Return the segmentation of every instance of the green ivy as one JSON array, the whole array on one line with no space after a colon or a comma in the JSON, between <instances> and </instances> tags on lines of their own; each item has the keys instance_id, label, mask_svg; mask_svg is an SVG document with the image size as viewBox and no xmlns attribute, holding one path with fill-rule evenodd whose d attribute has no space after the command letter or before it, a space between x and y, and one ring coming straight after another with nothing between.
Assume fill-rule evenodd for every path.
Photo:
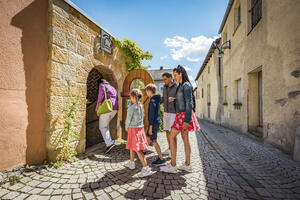
<instances>
[{"instance_id":1,"label":"green ivy","mask_svg":"<svg viewBox=\"0 0 300 200\"><path fill-rule=\"evenodd\" d=\"M146 69L150 67L151 66L146 66L142 65L142 61L145 60L151 60L153 56L152 55L152 54L147 51L145 52L139 47L138 46L135 42L131 40L126 38L122 40L119 40L114 38L114 44L122 49L123 53L122 57L125 59L126 67L128 72L132 71L134 69Z\"/></svg>"}]
</instances>

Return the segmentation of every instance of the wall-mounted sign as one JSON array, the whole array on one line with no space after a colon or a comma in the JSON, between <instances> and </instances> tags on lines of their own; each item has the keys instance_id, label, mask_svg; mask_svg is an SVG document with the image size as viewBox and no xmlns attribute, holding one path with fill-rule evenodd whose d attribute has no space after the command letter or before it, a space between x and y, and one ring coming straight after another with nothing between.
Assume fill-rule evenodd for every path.
<instances>
[{"instance_id":1,"label":"wall-mounted sign","mask_svg":"<svg viewBox=\"0 0 300 200\"><path fill-rule=\"evenodd\" d=\"M101 43L100 48L110 54L112 54L113 50L113 43L112 36L110 35L102 29L101 30Z\"/></svg>"}]
</instances>

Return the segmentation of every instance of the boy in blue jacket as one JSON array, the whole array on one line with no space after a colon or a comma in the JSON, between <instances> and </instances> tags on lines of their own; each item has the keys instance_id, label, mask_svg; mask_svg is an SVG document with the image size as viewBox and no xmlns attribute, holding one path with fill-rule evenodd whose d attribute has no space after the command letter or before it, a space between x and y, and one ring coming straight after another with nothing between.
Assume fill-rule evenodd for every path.
<instances>
[{"instance_id":1,"label":"boy in blue jacket","mask_svg":"<svg viewBox=\"0 0 300 200\"><path fill-rule=\"evenodd\" d=\"M160 166L165 165L166 161L163 158L161 150L159 145L157 142L157 135L159 127L161 122L160 117L160 107L161 97L159 94L155 95L157 89L156 85L152 84L148 84L145 89L148 97L151 98L148 107L148 114L149 128L146 135L149 144L152 143L155 148L158 155L158 158L152 164L155 166Z\"/></svg>"}]
</instances>

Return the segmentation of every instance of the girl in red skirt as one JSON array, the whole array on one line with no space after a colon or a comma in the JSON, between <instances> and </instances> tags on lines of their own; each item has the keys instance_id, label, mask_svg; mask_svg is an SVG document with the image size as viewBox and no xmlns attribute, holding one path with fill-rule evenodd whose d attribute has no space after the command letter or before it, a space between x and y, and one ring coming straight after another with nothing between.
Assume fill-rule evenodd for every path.
<instances>
[{"instance_id":1,"label":"girl in red skirt","mask_svg":"<svg viewBox=\"0 0 300 200\"><path fill-rule=\"evenodd\" d=\"M186 158L185 162L178 169L183 170L190 172L192 171L190 160L191 148L189 140L189 131L195 131L200 129L197 119L194 113L195 106L195 102L193 94L193 89L188 77L186 71L183 66L178 65L173 71L174 78L179 85L177 89L175 98L170 98L169 101L175 101L176 111L176 115L174 123L171 128L170 137L171 162L171 163L163 167L161 167L161 171L169 173L177 173L176 160L176 156L177 148L175 140L178 134L181 133L182 139L183 139Z\"/></svg>"},{"instance_id":2,"label":"girl in red skirt","mask_svg":"<svg viewBox=\"0 0 300 200\"><path fill-rule=\"evenodd\" d=\"M134 161L135 153L137 154L139 159L143 166L142 171L137 174L139 177L143 177L148 176L152 174L152 170L151 169L147 164L146 158L145 157L143 153L143 151L147 149L148 145L144 129L143 118L144 111L143 109L143 105L139 102L142 98L142 92L138 89L133 89L130 93L130 100L132 101L132 105L128 107L126 120L125 124L125 128L128 132L128 134L126 148L130 150L130 161L127 162L124 166L129 168L130 169L134 169L135 165Z\"/></svg>"}]
</instances>

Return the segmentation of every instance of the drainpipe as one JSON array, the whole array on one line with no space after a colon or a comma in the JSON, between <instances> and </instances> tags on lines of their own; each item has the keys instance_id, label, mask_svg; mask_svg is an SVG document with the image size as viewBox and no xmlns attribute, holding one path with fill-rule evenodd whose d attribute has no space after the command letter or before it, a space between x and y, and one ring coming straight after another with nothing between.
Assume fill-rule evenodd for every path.
<instances>
[{"instance_id":1,"label":"drainpipe","mask_svg":"<svg viewBox=\"0 0 300 200\"><path fill-rule=\"evenodd\" d=\"M294 152L293 157L294 161L300 162L300 126L298 126L296 130L295 141L294 148Z\"/></svg>"}]
</instances>

